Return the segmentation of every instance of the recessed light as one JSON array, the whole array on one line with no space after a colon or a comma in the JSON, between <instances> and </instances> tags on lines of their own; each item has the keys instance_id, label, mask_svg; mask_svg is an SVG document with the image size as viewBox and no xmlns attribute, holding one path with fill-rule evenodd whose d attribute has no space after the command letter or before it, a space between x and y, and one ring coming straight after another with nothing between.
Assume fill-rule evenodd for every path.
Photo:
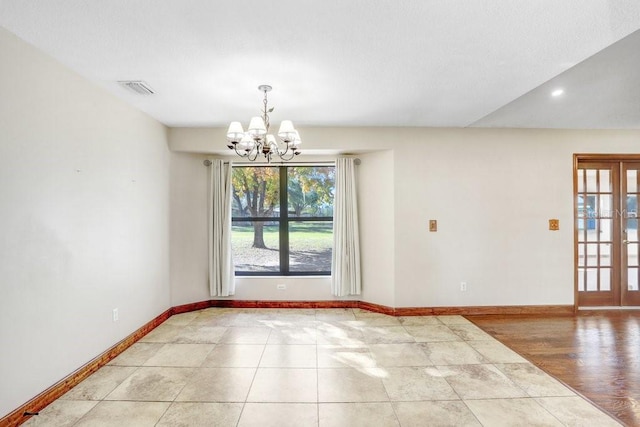
<instances>
[{"instance_id":1,"label":"recessed light","mask_svg":"<svg viewBox=\"0 0 640 427\"><path fill-rule=\"evenodd\" d=\"M564 90L562 89L556 89L550 94L554 97L557 97L563 94L564 92Z\"/></svg>"}]
</instances>

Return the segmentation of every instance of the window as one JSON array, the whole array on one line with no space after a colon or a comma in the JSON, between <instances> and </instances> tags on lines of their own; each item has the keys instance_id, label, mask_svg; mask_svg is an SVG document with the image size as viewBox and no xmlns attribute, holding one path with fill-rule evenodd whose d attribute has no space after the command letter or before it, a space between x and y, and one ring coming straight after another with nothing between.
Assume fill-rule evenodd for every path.
<instances>
[{"instance_id":1,"label":"window","mask_svg":"<svg viewBox=\"0 0 640 427\"><path fill-rule=\"evenodd\" d=\"M236 275L330 275L333 240L333 202L335 171L334 166L234 166L232 176L233 189L232 224L232 244Z\"/></svg>"}]
</instances>

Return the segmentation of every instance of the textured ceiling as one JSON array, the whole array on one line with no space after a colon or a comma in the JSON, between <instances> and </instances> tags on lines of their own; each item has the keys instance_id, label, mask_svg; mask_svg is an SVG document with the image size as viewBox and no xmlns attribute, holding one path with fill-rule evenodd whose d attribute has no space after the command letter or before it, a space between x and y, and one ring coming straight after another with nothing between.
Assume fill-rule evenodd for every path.
<instances>
[{"instance_id":1,"label":"textured ceiling","mask_svg":"<svg viewBox=\"0 0 640 427\"><path fill-rule=\"evenodd\" d=\"M269 103L275 107L272 123L287 118L302 126L399 126L585 128L640 128L640 1L636 0L322 0L243 0L225 1L197 0L0 0L0 25L59 60L82 75L169 126L223 126L233 119L246 122L260 111L262 96L256 86L265 83L274 86ZM157 93L151 96L132 95L115 82L121 80L145 80ZM561 86L566 90L561 97L551 98L550 91Z\"/></svg>"}]
</instances>

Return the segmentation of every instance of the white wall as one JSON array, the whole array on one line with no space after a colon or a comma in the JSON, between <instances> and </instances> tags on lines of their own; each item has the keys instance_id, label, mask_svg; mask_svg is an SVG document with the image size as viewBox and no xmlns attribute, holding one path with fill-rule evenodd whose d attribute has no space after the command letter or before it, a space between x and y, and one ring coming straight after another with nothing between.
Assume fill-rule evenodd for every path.
<instances>
[{"instance_id":1,"label":"white wall","mask_svg":"<svg viewBox=\"0 0 640 427\"><path fill-rule=\"evenodd\" d=\"M362 300L397 307L469 306L484 305L573 305L573 228L572 162L574 153L640 153L640 131L388 128L307 128L302 130L305 151L315 153L356 153L364 161L359 167L363 284ZM173 152L224 153L224 129L171 129L169 140ZM253 291L263 299L282 299L274 288L254 278ZM548 219L560 218L561 231L548 231ZM438 219L438 233L428 232L428 219ZM309 288L308 299L330 299L328 287L323 298ZM468 282L468 292L460 292L460 281ZM305 299L299 292L296 298Z\"/></svg>"},{"instance_id":2,"label":"white wall","mask_svg":"<svg viewBox=\"0 0 640 427\"><path fill-rule=\"evenodd\" d=\"M555 157L549 147L558 143L534 136L525 141L528 132L481 132L443 132L409 144L411 153L396 150L396 198L396 238L402 242L396 254L396 301L399 306L428 306L572 304L573 291L572 200L572 153ZM560 232L547 231L549 218L560 218L562 226ZM428 219L437 219L439 230L435 233L428 232ZM467 282L468 292L460 292L461 281ZM421 183L418 187L405 185L408 182Z\"/></svg>"},{"instance_id":3,"label":"white wall","mask_svg":"<svg viewBox=\"0 0 640 427\"><path fill-rule=\"evenodd\" d=\"M395 307L394 283L395 265L395 227L394 214L395 206L394 183L394 153L390 150L377 152L358 154L362 164L357 166L358 202L361 251L361 269L363 288L361 300L390 307Z\"/></svg>"},{"instance_id":4,"label":"white wall","mask_svg":"<svg viewBox=\"0 0 640 427\"><path fill-rule=\"evenodd\" d=\"M0 418L55 383L170 307L169 266L169 156L166 127L94 86L0 27L0 219ZM112 322L112 308L119 308L119 322Z\"/></svg>"},{"instance_id":5,"label":"white wall","mask_svg":"<svg viewBox=\"0 0 640 427\"><path fill-rule=\"evenodd\" d=\"M580 131L463 129L459 130L424 130L413 136L408 135L407 150L395 150L396 240L396 260L395 293L397 306L538 305L573 304L573 154L590 152L609 153L634 153L640 148L640 131ZM551 217L560 219L560 231L548 231L548 221ZM428 232L428 219L437 219L439 228L437 233ZM467 281L468 292L460 292L460 281Z\"/></svg>"},{"instance_id":6,"label":"white wall","mask_svg":"<svg viewBox=\"0 0 640 427\"><path fill-rule=\"evenodd\" d=\"M204 156L184 153L171 153L171 202L170 255L171 275L171 305L175 306L210 299L208 288L207 229L208 168L203 165Z\"/></svg>"}]
</instances>

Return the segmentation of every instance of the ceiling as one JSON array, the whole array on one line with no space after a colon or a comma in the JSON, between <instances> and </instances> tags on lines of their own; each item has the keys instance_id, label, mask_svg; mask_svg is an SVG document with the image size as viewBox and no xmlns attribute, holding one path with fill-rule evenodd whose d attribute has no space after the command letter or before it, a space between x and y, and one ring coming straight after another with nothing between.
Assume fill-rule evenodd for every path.
<instances>
[{"instance_id":1,"label":"ceiling","mask_svg":"<svg viewBox=\"0 0 640 427\"><path fill-rule=\"evenodd\" d=\"M142 0L0 0L0 25L87 78L169 126L224 126L234 119L247 123L262 108L262 94L256 86L269 83L274 89L269 95L273 123L290 118L298 126L419 126L442 127L609 128L640 128L640 1L634 0ZM123 80L143 80L157 93L147 96L133 94L116 83ZM551 91L563 87L564 94L552 98Z\"/></svg>"}]
</instances>

